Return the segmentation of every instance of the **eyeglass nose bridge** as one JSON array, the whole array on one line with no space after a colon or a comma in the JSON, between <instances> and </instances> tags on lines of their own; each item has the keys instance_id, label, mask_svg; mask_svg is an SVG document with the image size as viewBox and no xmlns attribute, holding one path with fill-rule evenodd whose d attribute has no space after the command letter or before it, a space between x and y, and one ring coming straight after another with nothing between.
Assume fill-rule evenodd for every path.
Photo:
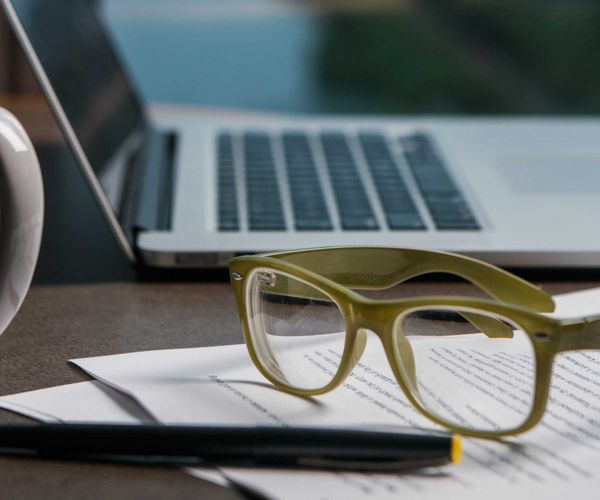
<instances>
[{"instance_id":1,"label":"eyeglass nose bridge","mask_svg":"<svg viewBox=\"0 0 600 500\"><path fill-rule=\"evenodd\" d=\"M379 303L360 303L354 305L353 310L354 327L357 332L362 329L370 331L379 337L383 342L385 339L385 332L394 321L398 313L396 306L389 306Z\"/></svg>"},{"instance_id":2,"label":"eyeglass nose bridge","mask_svg":"<svg viewBox=\"0 0 600 500\"><path fill-rule=\"evenodd\" d=\"M351 319L349 328L353 330L354 334L354 340L346 372L349 374L359 361L365 349L369 331L378 336L383 343L384 341L384 334L385 324L390 320L388 316L381 313L382 309L380 305L361 303L349 303L349 311ZM384 317L388 319L383 321Z\"/></svg>"},{"instance_id":3,"label":"eyeglass nose bridge","mask_svg":"<svg viewBox=\"0 0 600 500\"><path fill-rule=\"evenodd\" d=\"M417 386L414 354L408 341L401 331L397 331L396 321L401 313L396 305L389 305L378 303L360 303L353 309L354 327L357 334L355 347L352 354L352 363L355 364L364 351L367 339L367 331L371 332L379 338L391 361L395 356L390 356L389 350L393 349L397 352L403 367L402 371L407 381L413 388Z\"/></svg>"}]
</instances>

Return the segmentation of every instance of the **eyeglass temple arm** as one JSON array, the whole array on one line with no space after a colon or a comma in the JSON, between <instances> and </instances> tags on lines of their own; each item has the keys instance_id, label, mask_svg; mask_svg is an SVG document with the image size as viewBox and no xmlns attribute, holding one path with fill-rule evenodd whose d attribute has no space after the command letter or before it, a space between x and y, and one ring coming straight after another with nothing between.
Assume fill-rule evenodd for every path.
<instances>
[{"instance_id":1,"label":"eyeglass temple arm","mask_svg":"<svg viewBox=\"0 0 600 500\"><path fill-rule=\"evenodd\" d=\"M540 312L553 312L555 305L552 297L536 286L514 275L496 267L478 260L463 256L449 253L423 250L370 247L352 247L348 248L327 248L296 252L284 252L269 255L304 267L345 286L356 289L387 289L419 275L435 273L446 273L458 276L472 283L500 302L528 308Z\"/></svg>"},{"instance_id":2,"label":"eyeglass temple arm","mask_svg":"<svg viewBox=\"0 0 600 500\"><path fill-rule=\"evenodd\" d=\"M576 320L566 320L562 322L563 330L563 334L560 340L559 351L586 350L600 350L600 315L596 315Z\"/></svg>"}]
</instances>

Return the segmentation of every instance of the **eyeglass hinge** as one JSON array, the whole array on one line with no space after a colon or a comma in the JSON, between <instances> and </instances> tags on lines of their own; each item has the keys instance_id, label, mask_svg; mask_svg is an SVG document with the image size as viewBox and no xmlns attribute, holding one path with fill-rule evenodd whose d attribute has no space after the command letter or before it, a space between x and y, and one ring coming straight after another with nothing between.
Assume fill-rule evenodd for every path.
<instances>
[{"instance_id":1,"label":"eyeglass hinge","mask_svg":"<svg viewBox=\"0 0 600 500\"><path fill-rule=\"evenodd\" d=\"M271 287L275 286L276 282L276 275L273 273L265 271L262 271L258 273L258 279L261 284L267 286L267 287Z\"/></svg>"},{"instance_id":2,"label":"eyeglass hinge","mask_svg":"<svg viewBox=\"0 0 600 500\"><path fill-rule=\"evenodd\" d=\"M545 332L539 331L541 332L536 332L533 334L533 338L537 341L542 342L549 342L553 341L551 335Z\"/></svg>"}]
</instances>

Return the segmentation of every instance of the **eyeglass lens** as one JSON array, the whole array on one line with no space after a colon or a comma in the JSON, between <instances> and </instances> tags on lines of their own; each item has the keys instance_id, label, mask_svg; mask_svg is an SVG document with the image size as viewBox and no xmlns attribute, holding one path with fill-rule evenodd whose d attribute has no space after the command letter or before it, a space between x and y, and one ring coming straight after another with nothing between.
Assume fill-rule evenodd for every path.
<instances>
[{"instance_id":1,"label":"eyeglass lens","mask_svg":"<svg viewBox=\"0 0 600 500\"><path fill-rule=\"evenodd\" d=\"M398 318L395 330L396 357L407 380L425 407L432 413L447 422L467 429L483 431L507 431L517 428L525 422L533 407L536 369L534 348L530 339L518 326L501 317L490 314L450 308L444 309L433 308L415 310Z\"/></svg>"},{"instance_id":2,"label":"eyeglass lens","mask_svg":"<svg viewBox=\"0 0 600 500\"><path fill-rule=\"evenodd\" d=\"M318 390L330 383L338 369L341 361L346 337L344 318L336 303L327 295L313 286L285 274L270 269L257 269L250 276L247 285L247 313L254 347L263 367L280 382L288 386L304 390Z\"/></svg>"}]
</instances>

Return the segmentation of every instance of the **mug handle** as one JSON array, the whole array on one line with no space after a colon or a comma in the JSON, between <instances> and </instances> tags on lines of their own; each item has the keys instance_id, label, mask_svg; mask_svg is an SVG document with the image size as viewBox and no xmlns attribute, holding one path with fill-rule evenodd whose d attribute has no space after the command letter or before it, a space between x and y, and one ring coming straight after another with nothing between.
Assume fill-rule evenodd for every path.
<instances>
[{"instance_id":1,"label":"mug handle","mask_svg":"<svg viewBox=\"0 0 600 500\"><path fill-rule=\"evenodd\" d=\"M38 257L43 225L44 199L42 178L38 160L32 144L23 127L11 113L0 107L0 334L5 330L19 309L29 289Z\"/></svg>"}]
</instances>

